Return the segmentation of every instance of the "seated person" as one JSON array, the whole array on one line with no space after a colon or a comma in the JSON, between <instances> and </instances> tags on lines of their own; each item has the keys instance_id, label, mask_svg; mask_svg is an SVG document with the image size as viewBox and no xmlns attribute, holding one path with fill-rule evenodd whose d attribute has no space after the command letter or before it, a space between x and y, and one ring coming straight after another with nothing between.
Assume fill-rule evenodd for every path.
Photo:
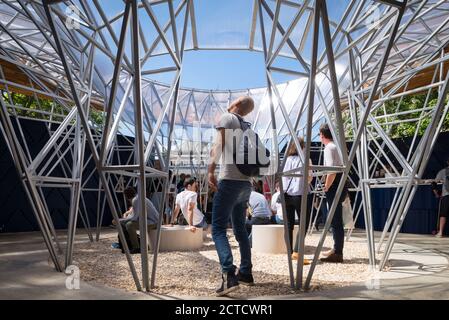
<instances>
[{"instance_id":1,"label":"seated person","mask_svg":"<svg viewBox=\"0 0 449 320\"><path fill-rule=\"evenodd\" d=\"M140 204L138 195L136 195L136 191L133 187L129 187L124 190L124 194L126 199L131 201L132 205L132 209L128 210L125 217L119 220L119 221L122 226L125 237L126 240L130 249L130 253L133 254L140 253L140 246L138 238L137 231L139 229L140 209ZM146 199L147 226L148 230L156 229L158 224L159 214L155 207L149 199ZM118 222L114 221L112 222L115 224ZM121 253L124 253L123 248ZM132 213L129 211L132 210Z\"/></svg>"},{"instance_id":2,"label":"seated person","mask_svg":"<svg viewBox=\"0 0 449 320\"><path fill-rule=\"evenodd\" d=\"M180 192L176 197L175 203L176 204L172 220L172 223L174 223L178 217L179 211L181 211L190 228L191 232L195 232L197 228L207 228L207 223L205 217L202 212L198 209L197 204L197 181L193 178L189 178L185 180L184 187L184 191Z\"/></svg>"},{"instance_id":3,"label":"seated person","mask_svg":"<svg viewBox=\"0 0 449 320\"><path fill-rule=\"evenodd\" d=\"M246 228L251 240L252 225L260 225L271 224L271 218L272 212L267 200L264 195L259 193L253 190L250 195L248 206L248 219L246 223Z\"/></svg>"},{"instance_id":4,"label":"seated person","mask_svg":"<svg viewBox=\"0 0 449 320\"><path fill-rule=\"evenodd\" d=\"M280 189L279 184L280 183L276 182L275 190L276 192L272 195L271 200L271 208L273 215L271 218L273 223L273 218L275 224L283 224L283 213L281 200L280 195Z\"/></svg>"},{"instance_id":5,"label":"seated person","mask_svg":"<svg viewBox=\"0 0 449 320\"><path fill-rule=\"evenodd\" d=\"M280 187L278 182L276 182L275 190L276 192L272 195L271 200L271 208L273 215L271 219L274 224L283 224L283 213L281 200L280 193ZM298 219L299 221L296 211L295 213L295 221L299 224Z\"/></svg>"},{"instance_id":6,"label":"seated person","mask_svg":"<svg viewBox=\"0 0 449 320\"><path fill-rule=\"evenodd\" d=\"M122 218L125 219L132 216L134 213L131 205L126 212L122 215ZM120 242L116 242L112 243L111 247L114 249L122 249L123 251L122 246L120 240L120 239L117 240ZM113 225L116 225L116 223L114 219L112 222ZM124 226L123 225L124 232L126 231ZM130 245L129 243L128 245Z\"/></svg>"}]
</instances>

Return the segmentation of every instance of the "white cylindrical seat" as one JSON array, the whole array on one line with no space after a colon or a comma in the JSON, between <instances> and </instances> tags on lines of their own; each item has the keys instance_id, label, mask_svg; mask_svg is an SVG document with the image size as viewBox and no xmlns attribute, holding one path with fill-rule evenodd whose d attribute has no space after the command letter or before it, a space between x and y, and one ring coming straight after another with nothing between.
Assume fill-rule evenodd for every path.
<instances>
[{"instance_id":1,"label":"white cylindrical seat","mask_svg":"<svg viewBox=\"0 0 449 320\"><path fill-rule=\"evenodd\" d=\"M287 253L286 245L284 238L284 225L269 224L267 225L252 225L252 250L255 252L263 253L278 254ZM299 226L295 225L293 236L295 242Z\"/></svg>"},{"instance_id":2,"label":"white cylindrical seat","mask_svg":"<svg viewBox=\"0 0 449 320\"><path fill-rule=\"evenodd\" d=\"M171 227L165 226L161 226L161 232L160 251L185 251L196 250L202 247L203 243L203 232L201 229L197 229L196 232L191 232L188 226L175 226ZM149 242L152 250L156 241L157 230L151 230Z\"/></svg>"}]
</instances>

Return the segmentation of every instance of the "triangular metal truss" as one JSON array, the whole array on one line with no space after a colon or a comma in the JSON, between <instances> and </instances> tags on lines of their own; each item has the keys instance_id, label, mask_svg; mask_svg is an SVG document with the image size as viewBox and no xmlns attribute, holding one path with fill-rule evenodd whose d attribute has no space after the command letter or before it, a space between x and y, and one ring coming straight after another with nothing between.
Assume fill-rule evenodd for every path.
<instances>
[{"instance_id":1,"label":"triangular metal truss","mask_svg":"<svg viewBox=\"0 0 449 320\"><path fill-rule=\"evenodd\" d=\"M184 51L224 49L202 42L202 21L196 11L201 2L193 0L127 0L109 11L102 0L84 1L48 1L2 0L0 4L0 60L15 66L28 77L29 83L15 82L2 74L0 85L5 92L24 91L36 99L42 94L64 108L64 113L38 111L49 128L49 142L38 155L31 157L21 136L20 113L15 111L28 108L2 100L0 127L23 181L56 268L61 271L54 243L56 238L39 184L70 184L72 192L66 264L70 264L78 212L82 212L84 193L98 193L97 241L106 202L117 220L117 210L124 201L115 195L129 185L136 185L143 202L148 183L163 190L158 206L162 212L169 203L170 185L175 181L168 181L170 168L175 174L187 169L201 180L201 194L207 197L206 167L216 121L232 100L241 95L253 96L257 107L249 119L276 158L277 174L265 177L272 189L276 177L302 175L312 169L315 178L312 193L321 205L324 195L319 177L334 172L343 173L335 199L348 179L358 199L353 205L355 215L364 214L370 265L382 270L386 264L418 186L429 183L421 178L449 108L447 102L448 86L449 4L445 1L430 0L376 1L341 0L342 14L329 13L330 0L253 0L248 7L249 29L244 49L263 53L267 87L232 91L189 89L180 87ZM417 130L408 154L402 154L392 141L391 130L402 121L403 111L385 109L385 102L397 101L399 106L404 97L421 92L427 93L427 99L415 118L406 120L417 124ZM379 254L386 239L386 246L378 265L373 228L370 190L377 187L397 189L385 228L377 248ZM333 202L310 269L303 280L304 268L300 260L295 273L288 254L289 274L292 287L309 288L337 204ZM317 139L319 125L324 122L329 124L344 165L340 167L323 167L322 162L322 146L311 143ZM142 275L140 280L127 247L126 255L137 289L150 290L155 284L161 225L161 218L150 278L147 250L142 250ZM293 172L283 172L284 157L281 151L291 144L299 147L298 135L303 135L307 140L303 165ZM104 125L98 127L88 118L91 106L104 110ZM304 249L307 225L302 214L298 236L300 251ZM374 175L378 169L388 167L397 175L393 178L379 178ZM164 84L154 81L153 75L172 74L172 83ZM67 177L52 177L53 166L67 167ZM141 248L147 248L146 223L141 223ZM226 50L242 50L242 44L226 44ZM91 172L83 172L88 160L96 165ZM279 73L291 77L291 81L278 83ZM431 106L429 97L437 91L438 103ZM431 78L425 82L415 80L428 72ZM86 142L92 156L88 159L83 156ZM71 165L66 164L64 153L71 156ZM320 162L309 165L308 158L317 158ZM347 144L346 132L350 132L351 143ZM417 134L425 124L424 136ZM306 202L303 196L302 209L306 210ZM146 221L146 213L142 212L141 221ZM120 225L119 236L124 237Z\"/></svg>"}]
</instances>

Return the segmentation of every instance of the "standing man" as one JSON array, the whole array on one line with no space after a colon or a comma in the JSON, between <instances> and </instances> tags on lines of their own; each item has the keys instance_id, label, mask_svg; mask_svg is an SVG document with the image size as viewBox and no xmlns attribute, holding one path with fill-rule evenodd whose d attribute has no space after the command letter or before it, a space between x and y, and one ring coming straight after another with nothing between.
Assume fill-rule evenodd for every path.
<instances>
[{"instance_id":1,"label":"standing man","mask_svg":"<svg viewBox=\"0 0 449 320\"><path fill-rule=\"evenodd\" d=\"M334 248L328 252L323 254L324 257L320 259L322 262L343 263L344 232L344 229L342 215L342 203L346 197L346 190L345 188L337 202L337 205L331 225L334 243ZM320 136L321 142L325 145L324 154L324 166L328 167L342 166L343 164L338 152L338 150L333 140L332 134L327 123L320 126ZM336 192L339 184L342 177L342 173L333 173L325 176L324 190L326 194L326 198L329 208L331 207L336 195Z\"/></svg>"},{"instance_id":2,"label":"standing man","mask_svg":"<svg viewBox=\"0 0 449 320\"><path fill-rule=\"evenodd\" d=\"M446 224L447 216L449 212L449 158L447 161L447 167L439 171L435 179L442 183L442 189L441 194L438 192L436 182L432 186L433 191L437 198L440 198L439 215L439 227L438 232L435 236L439 238L443 237L445 225Z\"/></svg>"},{"instance_id":3,"label":"standing man","mask_svg":"<svg viewBox=\"0 0 449 320\"><path fill-rule=\"evenodd\" d=\"M222 115L216 128L217 132L215 144L211 152L211 160L208 170L208 180L211 187L215 192L212 210L212 233L222 270L222 285L216 292L218 296L224 295L238 288L239 283L249 285L254 283L252 274L251 249L245 225L247 204L252 190L250 178L242 174L235 165L233 156L235 143L242 135L242 126L251 126L242 119L254 110L254 103L252 98L245 96L238 99L229 106L228 113ZM227 226L230 217L232 221L233 231L240 248L241 262L239 270L236 275L236 267L233 263L233 257L227 236ZM218 184L215 175L216 164L220 161L220 171Z\"/></svg>"}]
</instances>

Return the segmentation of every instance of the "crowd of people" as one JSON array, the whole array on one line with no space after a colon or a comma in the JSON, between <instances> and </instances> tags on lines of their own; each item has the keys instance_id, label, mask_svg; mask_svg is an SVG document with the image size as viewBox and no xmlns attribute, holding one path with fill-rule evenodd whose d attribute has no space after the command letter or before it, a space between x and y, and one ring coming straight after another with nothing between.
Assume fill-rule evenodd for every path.
<instances>
[{"instance_id":1,"label":"crowd of people","mask_svg":"<svg viewBox=\"0 0 449 320\"><path fill-rule=\"evenodd\" d=\"M293 238L294 227L299 224L301 216L305 215L306 229L310 222L312 207L318 208L311 195L312 171L306 176L289 173L299 172L306 161L313 165L311 159L305 159L305 143L303 137L298 137L296 143L291 142L286 150L283 168L284 175L275 184L275 189L272 193L267 183L243 174L235 159L235 152L227 139L228 131L248 130L251 125L243 119L254 109L254 101L249 97L241 97L230 105L227 113L223 114L218 122L216 139L210 155L207 180L209 187L207 193L199 192L199 181L190 175L182 174L177 177L169 173L170 185L162 223L171 226L177 224L186 225L192 232L210 228L221 267L222 277L221 285L216 292L220 297L238 288L239 284L254 285L252 270L251 245L253 225L282 224L286 218L289 246L292 260L303 259L304 264L310 264L298 247ZM323 124L319 131L320 140L324 147L324 167L328 169L328 173L318 179L327 203L323 206L325 219L328 210L334 203L335 209L331 224L331 228L334 244L331 250L322 254L321 262L342 263L344 246L343 203L348 196L348 191L345 186L337 199L337 190L343 174L334 168L343 167L343 163L328 124ZM121 225L131 253L140 253L138 234L141 202L134 188L130 187L123 191L129 207L120 220L113 223ZM433 187L434 193L441 201L437 238L442 236L449 208L449 167L439 171L436 180L443 182L442 190L438 190L437 185ZM161 202L159 202L162 191L160 187L152 188L150 199L145 200L147 215L148 230L157 228ZM240 257L240 267L234 266L232 253L226 230L231 227L239 245ZM306 196L306 212L302 212L302 200ZM214 174L219 163L220 169L218 177ZM120 240L114 247L123 249ZM283 196L285 208L281 202Z\"/></svg>"},{"instance_id":2,"label":"crowd of people","mask_svg":"<svg viewBox=\"0 0 449 320\"><path fill-rule=\"evenodd\" d=\"M178 177L173 177L170 173L170 182L167 207L162 216L163 223L172 226L176 224L184 224L193 232L211 227L212 236L220 262L222 274L222 282L216 295L224 295L236 289L239 284L254 285L252 271L251 248L252 229L254 225L277 223L282 224L285 218L288 228L288 239L292 253L292 259L302 259L306 265L310 263L298 249L298 244L293 241L294 226L299 222L301 215L306 215L305 222L309 224L312 201L310 184L312 180L311 170L307 177L299 176L283 176L281 181L277 181L275 193L271 193L266 183L243 174L236 165L235 160L223 161L226 156L226 152L230 152L226 138L226 130L249 129L251 124L242 119L254 109L254 101L249 97L242 97L233 102L228 109L228 113L223 114L218 122L216 140L211 152L211 158L207 176L209 188L207 195L198 193L198 180L189 175L182 174ZM139 225L140 202L135 190L131 187L125 190L125 196L129 203L129 209L117 223L122 225L131 254L140 252L137 232ZM332 232L334 240L334 248L325 254L321 261L339 263L343 262L344 235L341 204L347 195L343 192L339 199L332 223ZM320 139L325 146L324 153L324 166L329 167L343 166L333 140L331 131L327 125L320 127ZM292 142L286 153L284 172L292 171L301 167L305 155L303 138L298 137L299 149ZM333 173L325 176L322 182L328 203L332 205L342 173ZM148 228L153 229L157 227L159 216L158 211L159 205L146 198ZM234 265L232 253L227 234L228 227L232 227L236 239L239 244L241 258L239 268ZM307 197L307 212L301 212L302 197ZM157 187L149 197L158 201L159 197L154 197L154 193L161 193ZM285 215L280 201L282 194L285 198ZM220 163L220 171L217 179L215 172L218 163ZM119 241L114 247L123 248Z\"/></svg>"}]
</instances>

